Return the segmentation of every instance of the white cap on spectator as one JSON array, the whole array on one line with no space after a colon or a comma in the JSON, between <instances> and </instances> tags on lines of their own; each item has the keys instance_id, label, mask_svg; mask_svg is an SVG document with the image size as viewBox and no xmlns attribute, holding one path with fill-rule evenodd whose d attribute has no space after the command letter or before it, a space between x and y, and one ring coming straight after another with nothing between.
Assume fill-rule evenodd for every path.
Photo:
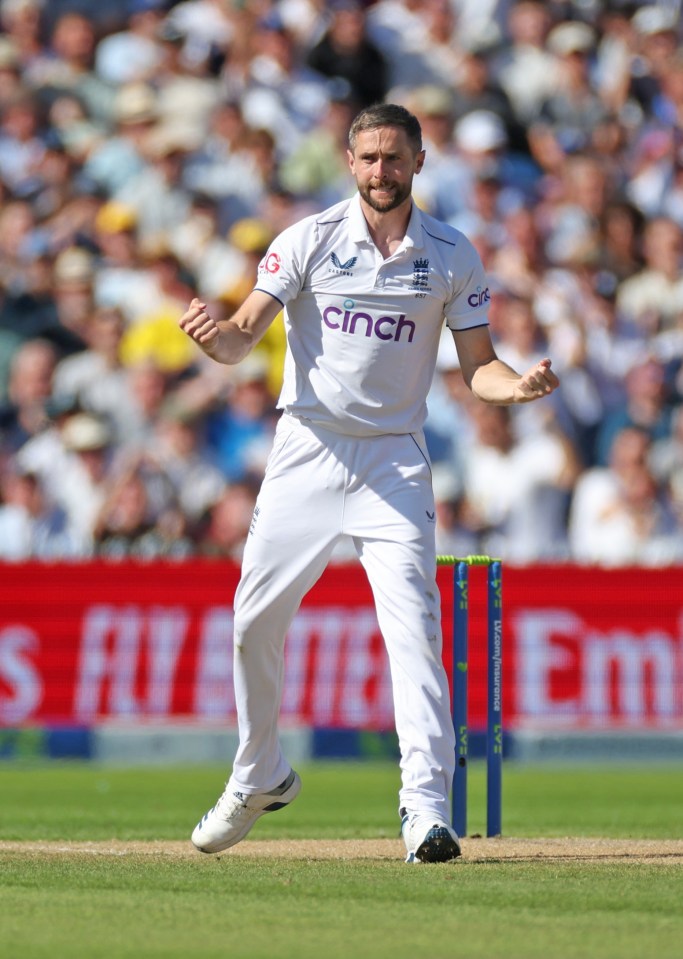
<instances>
[{"instance_id":1,"label":"white cap on spectator","mask_svg":"<svg viewBox=\"0 0 683 959\"><path fill-rule=\"evenodd\" d=\"M471 152L484 152L502 147L507 144L507 135L504 123L498 115L489 110L476 110L466 114L455 126L455 141L460 148Z\"/></svg>"},{"instance_id":2,"label":"white cap on spectator","mask_svg":"<svg viewBox=\"0 0 683 959\"><path fill-rule=\"evenodd\" d=\"M0 0L0 16L4 18L15 15L26 9L42 9L46 0Z\"/></svg>"},{"instance_id":3,"label":"white cap on spectator","mask_svg":"<svg viewBox=\"0 0 683 959\"><path fill-rule=\"evenodd\" d=\"M110 430L102 420L88 413L79 413L69 418L65 423L61 431L62 441L66 449L76 452L84 452L103 449L109 445L112 439Z\"/></svg>"},{"instance_id":4,"label":"white cap on spectator","mask_svg":"<svg viewBox=\"0 0 683 959\"><path fill-rule=\"evenodd\" d=\"M15 69L19 64L19 60L16 48L13 42L4 36L0 36L0 69Z\"/></svg>"},{"instance_id":5,"label":"white cap on spectator","mask_svg":"<svg viewBox=\"0 0 683 959\"><path fill-rule=\"evenodd\" d=\"M114 114L117 121L122 124L144 122L155 120L157 115L157 107L155 91L147 84L137 82L124 85L117 92L114 103Z\"/></svg>"},{"instance_id":6,"label":"white cap on spectator","mask_svg":"<svg viewBox=\"0 0 683 959\"><path fill-rule=\"evenodd\" d=\"M94 272L94 263L92 254L80 247L70 247L59 254L55 261L54 268L54 278L57 283L88 283L92 281Z\"/></svg>"},{"instance_id":7,"label":"white cap on spectator","mask_svg":"<svg viewBox=\"0 0 683 959\"><path fill-rule=\"evenodd\" d=\"M595 42L595 34L591 27L584 23L578 22L565 22L554 27L548 35L547 45L549 50L559 56L565 56L570 54L587 52L593 49Z\"/></svg>"},{"instance_id":8,"label":"white cap on spectator","mask_svg":"<svg viewBox=\"0 0 683 959\"><path fill-rule=\"evenodd\" d=\"M671 11L659 6L646 6L640 8L632 17L631 22L635 29L642 35L648 36L664 32L675 31L678 20L676 15Z\"/></svg>"},{"instance_id":9,"label":"white cap on spectator","mask_svg":"<svg viewBox=\"0 0 683 959\"><path fill-rule=\"evenodd\" d=\"M157 159L177 153L191 152L200 145L200 139L197 131L193 126L172 122L160 124L151 128L145 140L145 147L150 156Z\"/></svg>"},{"instance_id":10,"label":"white cap on spectator","mask_svg":"<svg viewBox=\"0 0 683 959\"><path fill-rule=\"evenodd\" d=\"M425 84L411 91L408 96L408 107L415 113L428 116L447 116L453 112L453 100L449 91L446 87L433 84Z\"/></svg>"}]
</instances>

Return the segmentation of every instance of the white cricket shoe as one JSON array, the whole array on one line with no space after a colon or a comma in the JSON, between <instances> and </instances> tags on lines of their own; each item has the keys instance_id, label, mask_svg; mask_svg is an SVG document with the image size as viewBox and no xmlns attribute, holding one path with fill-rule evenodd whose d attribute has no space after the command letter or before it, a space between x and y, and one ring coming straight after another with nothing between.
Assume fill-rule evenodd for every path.
<instances>
[{"instance_id":1,"label":"white cricket shoe","mask_svg":"<svg viewBox=\"0 0 683 959\"><path fill-rule=\"evenodd\" d=\"M444 822L434 818L408 812L406 809L400 809L402 820L401 831L406 846L407 856L405 861L409 863L444 862L457 858L461 855L461 849L458 837L454 830Z\"/></svg>"},{"instance_id":2,"label":"white cricket shoe","mask_svg":"<svg viewBox=\"0 0 683 959\"><path fill-rule=\"evenodd\" d=\"M259 817L268 812L279 810L293 801L301 791L301 779L293 769L285 781L268 793L248 795L225 790L212 809L208 811L194 829L191 839L197 850L206 853L215 853L235 845L245 837Z\"/></svg>"}]
</instances>

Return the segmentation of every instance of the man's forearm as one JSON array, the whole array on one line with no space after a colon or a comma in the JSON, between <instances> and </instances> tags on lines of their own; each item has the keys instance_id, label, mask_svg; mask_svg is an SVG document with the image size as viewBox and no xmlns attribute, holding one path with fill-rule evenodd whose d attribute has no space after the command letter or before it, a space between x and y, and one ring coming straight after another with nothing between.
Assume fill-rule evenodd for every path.
<instances>
[{"instance_id":1,"label":"man's forearm","mask_svg":"<svg viewBox=\"0 0 683 959\"><path fill-rule=\"evenodd\" d=\"M508 405L515 402L514 387L519 383L520 375L502 361L496 358L476 369L472 375L471 384L472 393L479 399L485 402L500 405Z\"/></svg>"},{"instance_id":2,"label":"man's forearm","mask_svg":"<svg viewBox=\"0 0 683 959\"><path fill-rule=\"evenodd\" d=\"M220 363L228 365L235 365L243 360L260 339L281 308L280 302L273 297L261 291L252 291L248 298L230 319L215 321L207 311L206 304L195 297L179 321L179 326L201 348L204 353Z\"/></svg>"},{"instance_id":3,"label":"man's forearm","mask_svg":"<svg viewBox=\"0 0 683 959\"><path fill-rule=\"evenodd\" d=\"M216 337L205 344L199 344L205 353L213 359L222 364L229 365L234 365L240 362L248 355L254 344L254 336L249 332L239 327L230 320L217 323L219 332Z\"/></svg>"},{"instance_id":4,"label":"man's forearm","mask_svg":"<svg viewBox=\"0 0 683 959\"><path fill-rule=\"evenodd\" d=\"M559 383L550 368L550 360L544 359L523 374L519 374L500 359L495 358L476 368L471 377L470 386L474 395L482 401L497 405L507 405L530 402L552 392Z\"/></svg>"}]
</instances>

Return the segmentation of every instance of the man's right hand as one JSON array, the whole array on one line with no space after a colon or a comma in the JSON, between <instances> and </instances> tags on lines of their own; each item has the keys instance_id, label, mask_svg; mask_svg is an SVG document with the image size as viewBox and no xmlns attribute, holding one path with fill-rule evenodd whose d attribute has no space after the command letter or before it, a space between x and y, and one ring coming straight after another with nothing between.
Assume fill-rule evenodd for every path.
<instances>
[{"instance_id":1,"label":"man's right hand","mask_svg":"<svg viewBox=\"0 0 683 959\"><path fill-rule=\"evenodd\" d=\"M217 348L220 330L217 324L207 312L207 306L196 297L191 302L188 310L184 313L179 322L180 328L197 343L197 344L207 355L212 356Z\"/></svg>"}]
</instances>

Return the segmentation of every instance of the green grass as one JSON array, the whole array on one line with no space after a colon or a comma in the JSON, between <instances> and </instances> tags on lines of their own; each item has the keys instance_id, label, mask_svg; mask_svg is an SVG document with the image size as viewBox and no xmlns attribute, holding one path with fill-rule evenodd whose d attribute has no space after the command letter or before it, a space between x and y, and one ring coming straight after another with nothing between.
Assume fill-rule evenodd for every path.
<instances>
[{"instance_id":1,"label":"green grass","mask_svg":"<svg viewBox=\"0 0 683 959\"><path fill-rule=\"evenodd\" d=\"M224 768L116 769L83 764L50 765L0 766L0 839L185 839L197 819L214 802L223 787ZM683 838L683 769L636 766L616 769L609 767L554 768L507 765L504 776L504 833L511 836L581 836ZM282 815L265 817L258 823L258 837L327 838L381 837L398 835L397 796L399 781L397 766L390 763L317 764L302 772L304 786L300 799ZM483 765L472 764L469 780L469 833L485 831L485 777Z\"/></svg>"},{"instance_id":2,"label":"green grass","mask_svg":"<svg viewBox=\"0 0 683 959\"><path fill-rule=\"evenodd\" d=\"M679 959L683 937L683 869L680 859L662 857L655 861L493 860L410 867L399 861L330 861L219 857L180 858L132 853L124 855L75 853L63 856L0 851L0 959L123 959L236 957L240 959L334 959L338 957L506 959L579 959ZM221 790L221 769L118 770L87 766L6 766L0 767L0 840L186 839L195 821ZM683 770L646 767L555 769L508 766L505 773L505 834L517 836L588 836L683 839ZM398 777L394 765L315 765L303 771L304 791L292 808L259 821L253 838L373 838L397 836L396 796ZM473 766L470 781L470 831L483 831L484 776L481 767Z\"/></svg>"}]
</instances>

